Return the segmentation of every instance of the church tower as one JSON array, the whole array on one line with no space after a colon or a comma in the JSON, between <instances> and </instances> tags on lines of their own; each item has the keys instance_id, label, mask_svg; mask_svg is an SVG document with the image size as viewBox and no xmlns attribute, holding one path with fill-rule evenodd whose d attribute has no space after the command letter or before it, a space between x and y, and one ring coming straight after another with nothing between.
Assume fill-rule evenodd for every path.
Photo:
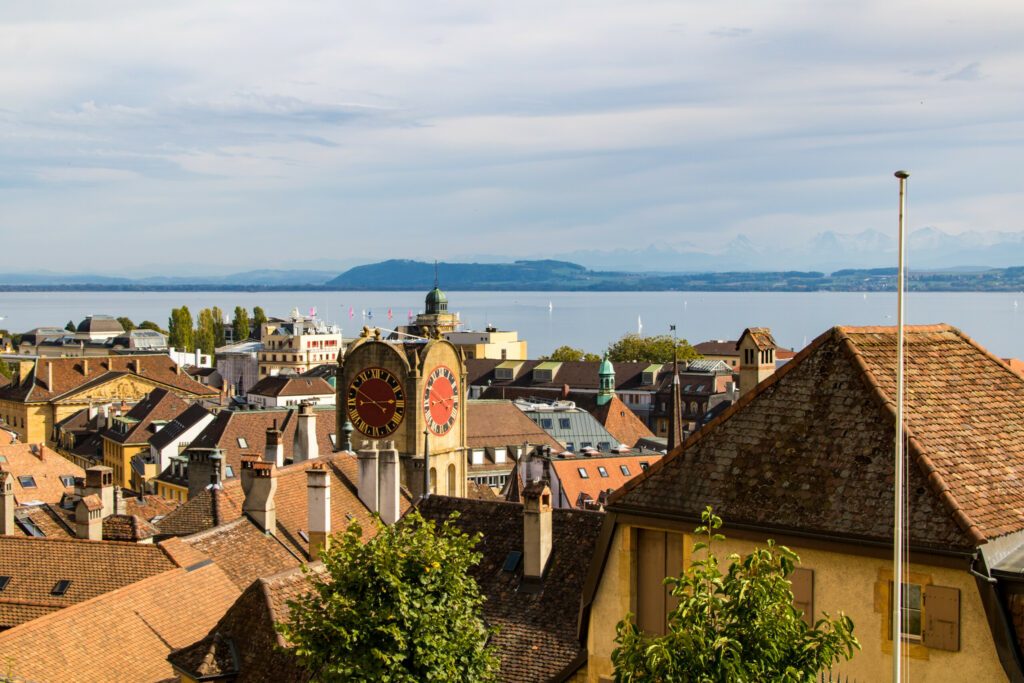
<instances>
[{"instance_id":1,"label":"church tower","mask_svg":"<svg viewBox=\"0 0 1024 683\"><path fill-rule=\"evenodd\" d=\"M596 401L597 406L603 406L609 403L615 392L615 372L613 364L609 361L606 354L599 368L599 390Z\"/></svg>"},{"instance_id":2,"label":"church tower","mask_svg":"<svg viewBox=\"0 0 1024 683\"><path fill-rule=\"evenodd\" d=\"M437 264L435 262L435 280L433 289L426 295L424 313L418 315L415 320L415 325L418 329L418 334L428 338L440 338L443 334L456 331L459 324L458 316L448 311L448 300L446 295L438 286Z\"/></svg>"},{"instance_id":3,"label":"church tower","mask_svg":"<svg viewBox=\"0 0 1024 683\"><path fill-rule=\"evenodd\" d=\"M775 353L777 346L769 328L746 328L737 343L737 349L740 353L740 382L739 389L741 397L747 393L765 379L775 372Z\"/></svg>"}]
</instances>

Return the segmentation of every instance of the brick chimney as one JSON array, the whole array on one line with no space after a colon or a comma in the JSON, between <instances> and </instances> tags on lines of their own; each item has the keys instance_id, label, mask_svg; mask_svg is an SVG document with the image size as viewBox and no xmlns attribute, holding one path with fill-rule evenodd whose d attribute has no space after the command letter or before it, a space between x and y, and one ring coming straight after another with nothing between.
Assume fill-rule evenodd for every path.
<instances>
[{"instance_id":1,"label":"brick chimney","mask_svg":"<svg viewBox=\"0 0 1024 683\"><path fill-rule=\"evenodd\" d=\"M379 454L380 460L379 499L381 520L386 524L393 524L400 518L400 477L399 454L393 441L388 441Z\"/></svg>"},{"instance_id":2,"label":"brick chimney","mask_svg":"<svg viewBox=\"0 0 1024 683\"><path fill-rule=\"evenodd\" d=\"M197 449L186 451L188 459L188 496L190 500L212 484L217 485L222 481L225 475L224 468L224 459L219 449Z\"/></svg>"},{"instance_id":3,"label":"brick chimney","mask_svg":"<svg viewBox=\"0 0 1024 683\"><path fill-rule=\"evenodd\" d=\"M300 406L297 427L297 447L293 458L294 462L317 459L319 455L316 425L316 416L311 403L303 402Z\"/></svg>"},{"instance_id":4,"label":"brick chimney","mask_svg":"<svg viewBox=\"0 0 1024 683\"><path fill-rule=\"evenodd\" d=\"M266 429L266 442L264 460L274 464L279 468L284 466L284 445L282 433L277 427L277 421L274 420L273 426Z\"/></svg>"},{"instance_id":5,"label":"brick chimney","mask_svg":"<svg viewBox=\"0 0 1024 683\"><path fill-rule=\"evenodd\" d=\"M552 549L552 522L551 491L544 482L535 480L525 486L522 492L523 503L524 577L538 580L542 578Z\"/></svg>"},{"instance_id":6,"label":"brick chimney","mask_svg":"<svg viewBox=\"0 0 1024 683\"><path fill-rule=\"evenodd\" d=\"M114 514L122 515L126 514L126 504L124 492L120 486L116 486L114 489Z\"/></svg>"},{"instance_id":7,"label":"brick chimney","mask_svg":"<svg viewBox=\"0 0 1024 683\"><path fill-rule=\"evenodd\" d=\"M94 466L85 469L85 484L81 494L83 498L92 495L97 496L102 505L102 518L114 513L113 474L113 470L105 466Z\"/></svg>"},{"instance_id":8,"label":"brick chimney","mask_svg":"<svg viewBox=\"0 0 1024 683\"><path fill-rule=\"evenodd\" d=\"M82 372L83 376L88 376L89 372L89 362L87 358L83 358L81 366L82 368Z\"/></svg>"},{"instance_id":9,"label":"brick chimney","mask_svg":"<svg viewBox=\"0 0 1024 683\"><path fill-rule=\"evenodd\" d=\"M331 512L330 479L324 463L319 462L313 464L307 471L308 527L310 561L317 561L320 557L321 553L329 547L331 532Z\"/></svg>"},{"instance_id":10,"label":"brick chimney","mask_svg":"<svg viewBox=\"0 0 1024 683\"><path fill-rule=\"evenodd\" d=\"M358 483L358 495L363 504L372 512L379 512L379 460L376 442L364 441L362 447L357 454L359 470Z\"/></svg>"},{"instance_id":11,"label":"brick chimney","mask_svg":"<svg viewBox=\"0 0 1024 683\"><path fill-rule=\"evenodd\" d=\"M15 502L13 490L14 474L4 470L0 470L0 535L16 535L15 519L14 515L15 507Z\"/></svg>"},{"instance_id":12,"label":"brick chimney","mask_svg":"<svg viewBox=\"0 0 1024 683\"><path fill-rule=\"evenodd\" d=\"M97 495L93 494L85 496L78 501L75 510L75 525L76 533L79 538L91 540L102 540L103 510L103 504Z\"/></svg>"},{"instance_id":13,"label":"brick chimney","mask_svg":"<svg viewBox=\"0 0 1024 683\"><path fill-rule=\"evenodd\" d=\"M244 494L243 510L257 526L265 532L272 534L276 534L276 507L274 498L277 486L276 466L272 463L261 461L255 456L245 456L242 460L241 482Z\"/></svg>"}]
</instances>

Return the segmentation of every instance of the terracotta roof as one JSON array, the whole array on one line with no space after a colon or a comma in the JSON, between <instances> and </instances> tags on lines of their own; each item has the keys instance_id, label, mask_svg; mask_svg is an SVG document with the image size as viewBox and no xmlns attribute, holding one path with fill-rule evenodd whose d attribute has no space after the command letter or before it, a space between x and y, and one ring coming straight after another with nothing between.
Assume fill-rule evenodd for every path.
<instances>
[{"instance_id":1,"label":"terracotta roof","mask_svg":"<svg viewBox=\"0 0 1024 683\"><path fill-rule=\"evenodd\" d=\"M281 376L266 376L246 391L247 394L276 397L314 395L334 395L335 389L322 378L318 377Z\"/></svg>"},{"instance_id":2,"label":"terracotta roof","mask_svg":"<svg viewBox=\"0 0 1024 683\"><path fill-rule=\"evenodd\" d=\"M157 495L146 494L140 497L132 495L125 495L124 501L125 505L125 512L129 515L135 515L147 521L154 521L154 518L165 516L179 507L181 503L177 501L172 501Z\"/></svg>"},{"instance_id":3,"label":"terracotta roof","mask_svg":"<svg viewBox=\"0 0 1024 683\"><path fill-rule=\"evenodd\" d=\"M740 344L747 335L750 335L756 347L760 350L764 350L778 347L769 328L757 327L753 327L745 329L736 343L734 350L738 350Z\"/></svg>"},{"instance_id":4,"label":"terracotta roof","mask_svg":"<svg viewBox=\"0 0 1024 683\"><path fill-rule=\"evenodd\" d=\"M188 408L188 404L169 390L159 388L152 391L136 404L124 415L126 427L123 431L117 427L119 421L115 418L113 428L105 428L100 432L104 438L120 443L146 443L155 434L151 428L156 420L169 422Z\"/></svg>"},{"instance_id":5,"label":"terracotta roof","mask_svg":"<svg viewBox=\"0 0 1024 683\"><path fill-rule=\"evenodd\" d=\"M15 501L20 505L30 501L40 501L48 503L59 503L64 494L73 492L73 485L68 487L60 477L84 477L84 469L47 447L36 444L13 444L0 446L0 469L8 471L15 475L14 482ZM21 477L32 477L32 481L25 480L22 484Z\"/></svg>"},{"instance_id":6,"label":"terracotta roof","mask_svg":"<svg viewBox=\"0 0 1024 683\"><path fill-rule=\"evenodd\" d=\"M522 562L515 571L502 571L510 552L523 550L523 530L522 505L517 503L480 501L442 496L431 496L419 502L420 510L426 518L439 522L447 519L453 511L460 514L455 524L469 534L482 533L483 541L475 548L484 556L472 572L486 600L483 609L485 621L500 628L493 640L501 661L500 678L506 681L541 681L550 679L570 667L586 651L577 639L577 626L583 585L595 548L603 517L602 513L558 509L552 510L552 551L543 581L533 590L522 590Z\"/></svg>"},{"instance_id":7,"label":"terracotta roof","mask_svg":"<svg viewBox=\"0 0 1024 683\"><path fill-rule=\"evenodd\" d=\"M486 501L492 501L501 500L501 497L489 486L485 484L479 484L472 481L467 481L467 493L466 497L472 499Z\"/></svg>"},{"instance_id":8,"label":"terracotta roof","mask_svg":"<svg viewBox=\"0 0 1024 683\"><path fill-rule=\"evenodd\" d=\"M529 418L510 401L498 400L469 400L467 404L466 418L467 430L467 444L470 448L503 447L527 443L561 449L561 445Z\"/></svg>"},{"instance_id":9,"label":"terracotta roof","mask_svg":"<svg viewBox=\"0 0 1024 683\"><path fill-rule=\"evenodd\" d=\"M0 628L14 626L49 612L75 604L173 568L173 564L157 545L55 538L32 538L16 536L0 536L0 576L11 576L10 581L0 595ZM53 588L63 579L71 582L64 595L52 595Z\"/></svg>"},{"instance_id":10,"label":"terracotta roof","mask_svg":"<svg viewBox=\"0 0 1024 683\"><path fill-rule=\"evenodd\" d=\"M582 507L581 501L587 498L593 501L598 501L603 493L621 488L627 481L643 473L642 463L646 463L648 468L663 457L656 452L642 455L598 455L591 457L581 456L570 458L552 458L551 464L558 476L564 498L564 504L573 507ZM586 479L579 474L581 468L587 473ZM601 474L599 468L604 468L605 476ZM629 474L622 471L624 466Z\"/></svg>"},{"instance_id":11,"label":"terracotta roof","mask_svg":"<svg viewBox=\"0 0 1024 683\"><path fill-rule=\"evenodd\" d=\"M134 515L120 514L112 514L103 519L102 526L103 540L137 542L151 538L159 533L157 528L145 519Z\"/></svg>"},{"instance_id":12,"label":"terracotta roof","mask_svg":"<svg viewBox=\"0 0 1024 683\"><path fill-rule=\"evenodd\" d=\"M243 590L259 577L273 575L299 566L302 561L273 536L265 533L248 519L243 517L229 523L181 539L183 543L208 556L224 570L239 589Z\"/></svg>"},{"instance_id":13,"label":"terracotta roof","mask_svg":"<svg viewBox=\"0 0 1024 683\"><path fill-rule=\"evenodd\" d=\"M306 471L316 463L324 464L330 476L332 531L340 531L347 527L350 518L358 520L368 538L375 530L370 512L357 496L358 464L355 456L349 453L332 453L316 459L292 464L277 470L277 485L275 500L278 531L277 537L298 557L308 557L308 543L299 532L308 532L308 499ZM159 523L161 533L169 535L186 535L230 522L241 516L244 497L239 478L224 483L221 489L205 489ZM403 490L401 509L403 513L412 505L408 494Z\"/></svg>"},{"instance_id":14,"label":"terracotta roof","mask_svg":"<svg viewBox=\"0 0 1024 683\"><path fill-rule=\"evenodd\" d=\"M710 340L694 345L694 349L703 356L737 356L738 341L734 340Z\"/></svg>"},{"instance_id":15,"label":"terracotta roof","mask_svg":"<svg viewBox=\"0 0 1024 683\"><path fill-rule=\"evenodd\" d=\"M894 407L896 330L890 327L836 328L827 331L768 379L641 477L632 481L612 497L613 507L654 511L693 520L708 503L728 521L766 528L794 529L889 544L893 513L876 501L890 499L895 417ZM946 325L907 327L905 426L912 466L908 471L911 543L916 547L967 551L990 539L1024 529L1024 379L957 329Z\"/></svg>"},{"instance_id":16,"label":"terracotta roof","mask_svg":"<svg viewBox=\"0 0 1024 683\"><path fill-rule=\"evenodd\" d=\"M167 424L148 439L149 444L158 450L162 449L168 445L181 434L211 414L200 403L194 403L186 409L178 414Z\"/></svg>"},{"instance_id":17,"label":"terracotta roof","mask_svg":"<svg viewBox=\"0 0 1024 683\"><path fill-rule=\"evenodd\" d=\"M172 678L173 671L166 658L171 649L183 646L202 636L231 605L239 591L215 564L192 570L176 569L159 574L13 628L0 634L0 650L4 657L5 672L10 671L16 681L93 681L110 680L157 681Z\"/></svg>"},{"instance_id":18,"label":"terracotta roof","mask_svg":"<svg viewBox=\"0 0 1024 683\"><path fill-rule=\"evenodd\" d=\"M611 399L605 405L596 405L596 395L592 401L578 401L576 405L591 413L618 442L632 448L640 439L655 436L652 432L634 412L616 395L612 395Z\"/></svg>"},{"instance_id":19,"label":"terracotta roof","mask_svg":"<svg viewBox=\"0 0 1024 683\"><path fill-rule=\"evenodd\" d=\"M289 615L288 601L298 598L310 589L305 573L300 570L291 570L274 576L259 579L248 587L204 638L171 654L168 659L177 671L186 673L193 678L223 676L238 683L273 681L287 681L297 683L310 680L310 673L302 669L291 653L284 648L287 644L274 628L275 623L287 620ZM309 568L314 571L323 571L323 565L318 563Z\"/></svg>"},{"instance_id":20,"label":"terracotta roof","mask_svg":"<svg viewBox=\"0 0 1024 683\"><path fill-rule=\"evenodd\" d=\"M185 374L177 372L177 365L165 354L143 355L134 355L84 358L72 357L61 358L49 357L38 359L32 374L17 385L11 385L0 390L0 398L26 402L42 402L68 396L80 390L98 385L120 376L135 375L158 386L165 386L191 395L207 397L219 395L217 391L196 382ZM52 366L53 387L47 386Z\"/></svg>"}]
</instances>

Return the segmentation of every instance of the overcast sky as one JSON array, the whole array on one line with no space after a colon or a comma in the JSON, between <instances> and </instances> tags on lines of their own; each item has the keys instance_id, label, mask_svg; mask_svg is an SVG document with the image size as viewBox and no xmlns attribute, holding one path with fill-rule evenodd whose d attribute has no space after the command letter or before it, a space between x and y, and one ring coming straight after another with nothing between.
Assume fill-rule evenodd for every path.
<instances>
[{"instance_id":1,"label":"overcast sky","mask_svg":"<svg viewBox=\"0 0 1024 683\"><path fill-rule=\"evenodd\" d=\"M216 264L232 270L335 259L456 258L485 254L536 257L578 249L721 243L742 232L756 240L799 240L822 230L894 229L897 167L912 170L910 224L950 231L1024 229L1024 195L1020 194L1024 106L1024 3L951 0L580 2L567 1L247 2L48 2L0 4L0 224L8 269L44 268L67 271Z\"/></svg>"}]
</instances>

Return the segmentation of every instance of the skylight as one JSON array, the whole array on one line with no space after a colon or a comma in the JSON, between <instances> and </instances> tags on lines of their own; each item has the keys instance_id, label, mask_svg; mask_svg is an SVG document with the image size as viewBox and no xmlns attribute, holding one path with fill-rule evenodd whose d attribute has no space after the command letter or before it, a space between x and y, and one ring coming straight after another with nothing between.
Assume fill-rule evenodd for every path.
<instances>
[{"instance_id":1,"label":"skylight","mask_svg":"<svg viewBox=\"0 0 1024 683\"><path fill-rule=\"evenodd\" d=\"M0 592L2 592L10 582L11 578L10 576L0 576Z\"/></svg>"},{"instance_id":2,"label":"skylight","mask_svg":"<svg viewBox=\"0 0 1024 683\"><path fill-rule=\"evenodd\" d=\"M522 558L523 553L520 551L510 551L506 557L501 571L510 572L514 572L517 568Z\"/></svg>"},{"instance_id":3,"label":"skylight","mask_svg":"<svg viewBox=\"0 0 1024 683\"><path fill-rule=\"evenodd\" d=\"M630 472L628 466L624 464L620 466L620 470L624 476L630 476Z\"/></svg>"},{"instance_id":4,"label":"skylight","mask_svg":"<svg viewBox=\"0 0 1024 683\"><path fill-rule=\"evenodd\" d=\"M33 476L29 475L23 475L18 477L20 485L24 488L36 488L37 485Z\"/></svg>"},{"instance_id":5,"label":"skylight","mask_svg":"<svg viewBox=\"0 0 1024 683\"><path fill-rule=\"evenodd\" d=\"M73 475L60 475L60 479L62 483L65 487L70 487L74 485L74 479L75 479Z\"/></svg>"},{"instance_id":6,"label":"skylight","mask_svg":"<svg viewBox=\"0 0 1024 683\"><path fill-rule=\"evenodd\" d=\"M56 596L61 596L65 595L70 586L72 582L69 580L59 580L55 585L51 591L51 595Z\"/></svg>"},{"instance_id":7,"label":"skylight","mask_svg":"<svg viewBox=\"0 0 1024 683\"><path fill-rule=\"evenodd\" d=\"M587 479L590 477L589 476L585 468L580 467L578 470L579 476L583 479Z\"/></svg>"},{"instance_id":8,"label":"skylight","mask_svg":"<svg viewBox=\"0 0 1024 683\"><path fill-rule=\"evenodd\" d=\"M245 438L243 437L238 437L237 440L238 446L241 448L248 448L248 444Z\"/></svg>"},{"instance_id":9,"label":"skylight","mask_svg":"<svg viewBox=\"0 0 1024 683\"><path fill-rule=\"evenodd\" d=\"M609 476L607 471L605 467L601 466L598 466L598 471L601 477L607 478Z\"/></svg>"}]
</instances>

